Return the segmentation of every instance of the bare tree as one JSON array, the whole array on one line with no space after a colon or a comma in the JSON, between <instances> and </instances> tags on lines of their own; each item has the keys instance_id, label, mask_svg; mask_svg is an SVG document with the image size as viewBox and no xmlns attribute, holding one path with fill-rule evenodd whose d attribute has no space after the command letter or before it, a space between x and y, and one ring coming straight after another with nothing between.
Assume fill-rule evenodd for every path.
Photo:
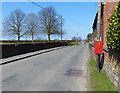
<instances>
[{"instance_id":1,"label":"bare tree","mask_svg":"<svg viewBox=\"0 0 120 93\"><path fill-rule=\"evenodd\" d=\"M17 37L19 43L21 37L25 35L25 32L23 28L24 28L24 25L25 13L24 13L20 10L14 10L16 11L12 11L8 17L6 17L5 22L2 24L4 24L3 27L4 31L6 31L11 34L15 36L17 36Z\"/></svg>"},{"instance_id":2,"label":"bare tree","mask_svg":"<svg viewBox=\"0 0 120 93\"><path fill-rule=\"evenodd\" d=\"M52 7L47 7L45 8L40 12L39 13L40 18L41 28L45 34L46 33L48 35L48 39L50 42L50 36L52 35L61 34L60 31L60 27L59 16L57 16L55 9Z\"/></svg>"},{"instance_id":3,"label":"bare tree","mask_svg":"<svg viewBox=\"0 0 120 93\"><path fill-rule=\"evenodd\" d=\"M72 40L76 40L78 39L74 36L73 38L72 36Z\"/></svg>"},{"instance_id":4,"label":"bare tree","mask_svg":"<svg viewBox=\"0 0 120 93\"><path fill-rule=\"evenodd\" d=\"M74 37L76 36L72 37L72 40L76 40L81 41L82 40L81 37Z\"/></svg>"},{"instance_id":5,"label":"bare tree","mask_svg":"<svg viewBox=\"0 0 120 93\"><path fill-rule=\"evenodd\" d=\"M28 17L27 15L25 22L26 20L26 35L31 35L32 39L32 43L36 34L37 35L39 33L40 29L38 17L35 15L37 14L31 13L29 15L28 13Z\"/></svg>"}]
</instances>

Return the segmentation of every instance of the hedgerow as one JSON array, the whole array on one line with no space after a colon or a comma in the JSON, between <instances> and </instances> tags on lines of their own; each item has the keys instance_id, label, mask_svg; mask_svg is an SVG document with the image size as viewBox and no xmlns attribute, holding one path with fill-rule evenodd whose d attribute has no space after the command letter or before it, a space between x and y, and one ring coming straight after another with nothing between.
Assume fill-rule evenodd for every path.
<instances>
[{"instance_id":1,"label":"hedgerow","mask_svg":"<svg viewBox=\"0 0 120 93\"><path fill-rule=\"evenodd\" d=\"M107 36L107 42L108 48L118 51L120 51L120 1L116 7L115 6L115 11L114 12L110 18L109 20L108 18L108 23L109 23L108 27Z\"/></svg>"}]
</instances>

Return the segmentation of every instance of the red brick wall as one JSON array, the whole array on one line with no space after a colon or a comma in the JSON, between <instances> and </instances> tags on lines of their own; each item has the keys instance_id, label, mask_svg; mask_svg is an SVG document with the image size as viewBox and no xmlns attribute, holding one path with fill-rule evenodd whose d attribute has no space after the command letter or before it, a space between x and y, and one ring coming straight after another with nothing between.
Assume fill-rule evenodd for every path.
<instances>
[{"instance_id":1,"label":"red brick wall","mask_svg":"<svg viewBox=\"0 0 120 93\"><path fill-rule=\"evenodd\" d=\"M102 26L101 30L104 32L102 32L103 36L102 38L104 45L104 49L107 49L106 42L106 35L108 23L107 22L109 21L107 21L111 16L113 13L115 9L115 6L119 3L115 2L106 2L106 4L104 4L103 9L103 15L102 22Z\"/></svg>"},{"instance_id":2,"label":"red brick wall","mask_svg":"<svg viewBox=\"0 0 120 93\"><path fill-rule=\"evenodd\" d=\"M116 85L119 90L120 88L119 78L119 74L118 65L120 64L116 65L114 64L115 60L117 57L118 56L116 52L114 54L114 50L113 52L112 50L110 54L110 50L109 53L106 53L105 51L104 56L105 60L104 58L105 61L104 64L104 69L112 82ZM106 35L108 24L108 20L111 16L113 13L115 9L115 6L119 3L117 2L106 2L108 3L104 4L103 9L102 24L101 23L102 38L104 45L104 49L108 50L107 49L106 42L107 37L106 39ZM110 56L111 54L111 58Z\"/></svg>"}]
</instances>

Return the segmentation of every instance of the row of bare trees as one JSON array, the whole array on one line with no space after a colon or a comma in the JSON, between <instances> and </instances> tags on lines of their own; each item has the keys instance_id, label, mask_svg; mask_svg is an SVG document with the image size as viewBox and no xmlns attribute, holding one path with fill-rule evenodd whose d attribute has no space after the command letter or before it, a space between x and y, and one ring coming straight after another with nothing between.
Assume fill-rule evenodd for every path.
<instances>
[{"instance_id":1,"label":"row of bare trees","mask_svg":"<svg viewBox=\"0 0 120 93\"><path fill-rule=\"evenodd\" d=\"M39 12L38 11L38 15L34 14L36 13L31 13L27 15L21 10L16 10L11 12L9 16L5 18L3 25L3 32L6 32L15 36L17 36L18 43L20 41L21 37L26 36L24 35L31 36L32 40L33 41L35 37L36 33L37 35L40 34L42 32L46 34L47 34L49 42L51 39L51 35L61 35L65 33L61 32L61 21L59 20L64 20L59 18L61 18L56 12L54 7L47 7L45 8Z\"/></svg>"}]
</instances>

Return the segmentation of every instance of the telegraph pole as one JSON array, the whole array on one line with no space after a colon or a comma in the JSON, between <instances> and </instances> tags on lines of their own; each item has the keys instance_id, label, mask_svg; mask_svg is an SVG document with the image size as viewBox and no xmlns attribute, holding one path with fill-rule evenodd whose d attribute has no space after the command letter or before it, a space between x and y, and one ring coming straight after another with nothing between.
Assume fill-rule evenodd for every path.
<instances>
[{"instance_id":1,"label":"telegraph pole","mask_svg":"<svg viewBox=\"0 0 120 93\"><path fill-rule=\"evenodd\" d=\"M61 24L61 41L62 39L62 16L60 16Z\"/></svg>"},{"instance_id":2,"label":"telegraph pole","mask_svg":"<svg viewBox=\"0 0 120 93\"><path fill-rule=\"evenodd\" d=\"M78 42L78 32L77 35L76 42Z\"/></svg>"}]
</instances>

